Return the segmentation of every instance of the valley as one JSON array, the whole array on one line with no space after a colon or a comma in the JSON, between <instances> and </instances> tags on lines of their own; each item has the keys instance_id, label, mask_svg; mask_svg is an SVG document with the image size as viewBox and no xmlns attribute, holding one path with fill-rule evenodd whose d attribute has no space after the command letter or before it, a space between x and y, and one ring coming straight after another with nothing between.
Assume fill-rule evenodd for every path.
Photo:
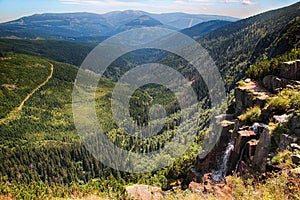
<instances>
[{"instance_id":1,"label":"valley","mask_svg":"<svg viewBox=\"0 0 300 200\"><path fill-rule=\"evenodd\" d=\"M300 53L299 33L300 29L299 2L291 5L243 19L224 16L177 13L154 14L149 12L128 10L102 14L82 13L56 13L36 14L0 24L0 199L246 199L299 199L300 190L299 179L299 141L299 125L300 103L299 95ZM222 105L213 105L205 80L191 63L174 53L158 49L139 49L123 55L112 62L100 78L98 72L80 68L87 56L99 43L122 32L136 28L158 28L174 29L194 39L206 50L221 74L225 86L226 98ZM118 84L121 78L137 66L152 63L165 65L180 73L196 94L197 103L183 110L176 95L166 86L154 83L147 84L135 90L130 97L124 95L112 105L116 84L124 94L132 88L125 84ZM141 173L131 173L109 166L99 160L95 152L91 152L86 144L85 137L91 140L101 155L113 155L117 157L105 157L106 161L117 159L134 170L146 171ZM125 98L129 98L128 108L130 117L121 122L135 134L130 135L119 126L114 117L112 106L121 113ZM116 148L108 150L97 136L98 130L91 130L89 111L95 108L95 115L103 134ZM140 128L151 124L157 126L164 122L158 133L151 137L140 137L144 134ZM87 131L86 135L79 135L74 112L84 117L80 123ZM157 105L163 107L166 115L151 119L150 114ZM85 76L86 86L78 84L78 73ZM188 143L189 133L196 133L192 143L186 148L183 144ZM73 98L78 91L90 98ZM131 154L146 155L143 159L132 159ZM170 144L166 154L150 155L161 151ZM131 155L115 153L117 148L127 151ZM100 79L96 85L89 84L96 77ZM173 138L177 138L180 142L172 146ZM83 107L85 103L94 106L90 109ZM211 150L207 155L201 154L207 149ZM147 170L162 166L155 171ZM187 116L188 121L180 121ZM136 79L144 78L141 74Z\"/></svg>"}]
</instances>

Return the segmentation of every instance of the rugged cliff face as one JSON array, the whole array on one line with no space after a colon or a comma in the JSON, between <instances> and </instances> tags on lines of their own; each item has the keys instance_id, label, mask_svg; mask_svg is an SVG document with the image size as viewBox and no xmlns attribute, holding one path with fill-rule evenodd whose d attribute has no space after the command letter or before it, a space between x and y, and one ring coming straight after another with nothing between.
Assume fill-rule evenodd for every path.
<instances>
[{"instance_id":1,"label":"rugged cliff face","mask_svg":"<svg viewBox=\"0 0 300 200\"><path fill-rule=\"evenodd\" d=\"M222 181L225 176L231 174L236 173L241 175L254 172L263 172L276 171L286 169L295 172L299 171L300 155L300 118L298 112L298 104L291 104L292 98L299 102L300 76L300 60L281 63L279 76L271 75L267 75L260 81L256 81L248 79L241 81L235 89L234 98L235 96L235 112L231 114L232 118L220 122L224 128L219 141L211 152L204 158L197 157L195 167L192 171L196 181L201 182L209 175L211 183L215 184ZM283 162L278 161L280 155L288 150L289 159L291 163Z\"/></svg>"}]
</instances>

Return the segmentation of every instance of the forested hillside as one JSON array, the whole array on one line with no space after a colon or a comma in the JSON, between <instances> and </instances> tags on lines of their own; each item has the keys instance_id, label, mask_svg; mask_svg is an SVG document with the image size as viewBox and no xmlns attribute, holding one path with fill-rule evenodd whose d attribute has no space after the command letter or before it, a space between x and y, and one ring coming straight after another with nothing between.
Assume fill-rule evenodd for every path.
<instances>
[{"instance_id":1,"label":"forested hillside","mask_svg":"<svg viewBox=\"0 0 300 200\"><path fill-rule=\"evenodd\" d=\"M72 110L72 93L78 68L86 56L97 43L76 43L60 41L0 39L0 180L0 194L11 195L20 199L48 198L57 197L75 197L98 192L117 199L127 197L123 187L137 183L160 186L164 189L170 189L173 185L186 189L191 180L190 171L200 150L204 138L209 131L207 125L210 121L209 117L213 110L210 106L207 88L203 80L192 66L185 60L177 55L160 50L148 49L138 50L127 54L117 59L104 74L106 78L101 78L97 87L86 90L96 90L95 99L98 119L105 134L115 145L129 151L143 154L159 150L174 137L179 126L186 132L195 131L197 135L194 142L185 154L179 158L175 156L170 158L162 156L153 158L150 168L159 165L167 160L175 161L171 165L156 171L140 174L131 174L115 170L104 165L90 154L83 145L75 127ZM198 42L209 51L221 73L229 94L240 79L244 77L247 70L247 75L259 81L265 75L276 74L279 63L286 60L299 58L299 42L300 20L299 16L300 2L288 7L254 16L243 20L225 25L199 38ZM170 90L163 86L150 84L136 90L130 99L130 113L133 119L131 128L135 130L136 124L144 126L149 123L149 108L154 105L159 104L163 105L167 113L166 122L158 135L150 138L138 138L139 131L133 136L128 135L115 124L111 109L112 93L117 80L126 72L140 64L159 62L175 69L182 74L189 82L198 95L199 105L199 115L188 116L192 119L197 117L199 124L193 124L189 120L181 125L180 118L190 112L181 109L175 95ZM172 155L181 154L182 147L178 145L172 149ZM132 165L137 169L144 164L132 161ZM150 18L150 22L160 26L160 23ZM132 23L139 24L141 21L130 21L128 26ZM18 109L22 101L26 102L22 108ZM243 189L243 185L239 181L237 186ZM158 124L161 119L156 119L153 124ZM83 72L92 76L95 72ZM276 59L270 59L280 55L284 55ZM117 158L124 161L128 158ZM32 93L26 101L23 100ZM179 139L185 140L184 136ZM288 55L284 54L293 51Z\"/></svg>"},{"instance_id":2,"label":"forested hillside","mask_svg":"<svg viewBox=\"0 0 300 200\"><path fill-rule=\"evenodd\" d=\"M227 21L217 20L213 20L211 21L201 23L189 28L181 30L181 32L195 39L197 39L204 35L205 35L211 32L212 31L229 24L233 22Z\"/></svg>"},{"instance_id":3,"label":"forested hillside","mask_svg":"<svg viewBox=\"0 0 300 200\"><path fill-rule=\"evenodd\" d=\"M98 43L76 43L64 41L46 40L32 40L10 39L0 39L0 51L5 52L11 52L24 54L31 55L54 60L60 62L68 63L79 67L84 59L88 54Z\"/></svg>"},{"instance_id":4,"label":"forested hillside","mask_svg":"<svg viewBox=\"0 0 300 200\"><path fill-rule=\"evenodd\" d=\"M299 35L300 21L299 14L300 2L288 7L260 14L225 26L212 32L198 40L203 47L207 49L222 73L227 84L228 88L232 88L237 81L244 76L245 71L249 68L250 64L262 59L275 57L289 51L294 48L299 48Z\"/></svg>"},{"instance_id":5,"label":"forested hillside","mask_svg":"<svg viewBox=\"0 0 300 200\"><path fill-rule=\"evenodd\" d=\"M0 123L1 137L0 156L2 161L0 165L0 181L9 181L15 183L28 183L36 181L42 181L46 183L68 184L72 182L85 183L94 178L106 179L110 177L110 184L122 185L139 182L148 184L159 185L168 188L169 183L179 178L187 177L188 172L200 147L195 143L190 149L185 156L179 159L171 166L155 172L143 174L128 174L119 172L104 166L85 149L78 136L73 121L71 106L72 101L71 96L77 68L70 65L27 55L2 53L0 61L0 74L5 75L1 79L1 114ZM176 102L172 93L164 88L158 87L149 87L144 90L139 90L134 93L131 102L131 113L140 125L148 121L147 113L143 111L150 105L163 102L170 117L164 127L163 132L153 138L143 139L128 136L118 129L113 122L110 107L110 97L115 83L103 78L99 83L96 96L97 112L100 122L108 137L117 145L125 149L138 152L150 152L162 147L164 143L174 136L174 130L178 125L180 115L176 113ZM16 109L25 96L46 79L50 72L50 64L54 65L54 71L50 80L27 100L22 110ZM199 139L205 132L204 127L195 127L199 132ZM208 111L203 113L202 120L207 120ZM122 187L115 191L116 195L120 194ZM153 164L162 161L158 160L153 160ZM98 180L98 184L105 184ZM152 99L147 99L150 95Z\"/></svg>"}]
</instances>

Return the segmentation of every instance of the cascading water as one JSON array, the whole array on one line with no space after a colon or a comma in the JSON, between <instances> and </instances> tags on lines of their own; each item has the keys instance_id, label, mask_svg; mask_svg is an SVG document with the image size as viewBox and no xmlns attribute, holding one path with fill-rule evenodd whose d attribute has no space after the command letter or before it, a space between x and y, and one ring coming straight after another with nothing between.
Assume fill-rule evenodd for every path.
<instances>
[{"instance_id":1,"label":"cascading water","mask_svg":"<svg viewBox=\"0 0 300 200\"><path fill-rule=\"evenodd\" d=\"M234 149L234 142L230 142L227 147L222 160L222 164L220 165L220 169L212 174L212 178L215 182L219 182L225 177L227 170L227 164L230 157L231 153Z\"/></svg>"}]
</instances>

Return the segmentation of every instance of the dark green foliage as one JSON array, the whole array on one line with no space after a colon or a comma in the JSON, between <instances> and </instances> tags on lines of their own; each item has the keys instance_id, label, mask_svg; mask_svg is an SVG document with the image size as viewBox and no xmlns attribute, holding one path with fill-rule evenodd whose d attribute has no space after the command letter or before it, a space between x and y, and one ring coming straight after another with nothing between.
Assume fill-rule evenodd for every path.
<instances>
[{"instance_id":1,"label":"dark green foliage","mask_svg":"<svg viewBox=\"0 0 300 200\"><path fill-rule=\"evenodd\" d=\"M246 123L244 124L250 125L254 123L255 122L259 122L261 119L261 111L260 107L256 106L248 109L247 109L246 113L243 114L238 117L239 120L241 120L241 122Z\"/></svg>"},{"instance_id":2,"label":"dark green foliage","mask_svg":"<svg viewBox=\"0 0 300 200\"><path fill-rule=\"evenodd\" d=\"M266 60L260 61L250 66L249 70L247 70L246 75L248 77L258 81L262 81L263 78L267 75L271 75L278 76L279 74L279 66L284 62L300 59L300 49L293 49L292 51L283 55L279 57L270 59L271 60Z\"/></svg>"},{"instance_id":3,"label":"dark green foliage","mask_svg":"<svg viewBox=\"0 0 300 200\"><path fill-rule=\"evenodd\" d=\"M75 65L80 66L82 62L88 54L96 45L96 43L75 43L62 41L40 40L24 40L4 39L0 39L0 51L6 52L10 52L26 54L51 59L59 62L63 62Z\"/></svg>"},{"instance_id":4,"label":"dark green foliage","mask_svg":"<svg viewBox=\"0 0 300 200\"><path fill-rule=\"evenodd\" d=\"M9 113L8 112L18 105L25 96L47 77L50 71L50 64L43 59L20 55L10 55L8 59L0 60L0 66L1 64L0 73L0 114L0 119ZM24 79L21 77L31 77L32 78Z\"/></svg>"},{"instance_id":5,"label":"dark green foliage","mask_svg":"<svg viewBox=\"0 0 300 200\"><path fill-rule=\"evenodd\" d=\"M0 162L0 180L4 182L9 181L16 187L0 183L0 193L5 194L10 193L19 198L33 198L38 195L48 197L70 197L70 191L67 186L58 187L59 184L73 186L72 182L76 182L80 191L84 193L84 188L96 189L102 193L108 192L108 196L115 195L125 196L123 185L133 183L141 183L157 185L167 188L169 183L177 179L186 177L187 173L194 163L194 158L199 150L199 145L194 144L183 157L174 162L171 166L155 172L140 174L129 174L116 171L105 166L91 155L81 143L74 126L71 105L72 101L71 94L77 71L76 67L66 64L25 55L11 54L11 59L0 61L4 76L1 80L11 84L18 79L20 72L22 79L17 82L20 89L13 90L14 99L9 92L5 94L6 88L1 88L2 93L3 113L7 113L0 120L0 159L4 162ZM140 111L140 105L148 106L159 103L165 106L169 117L166 124L158 135L151 138L142 139L125 134L114 125L110 109L110 98L115 84L107 79L100 79L96 97L97 114L105 132L112 142L124 149L142 153L151 152L163 147L165 143L174 137L174 130L179 125L180 113L177 113L177 102L167 89L161 86L151 85L139 89L132 97L132 115L139 119L137 123L142 124L147 122L147 112ZM49 82L34 94L26 103L21 111L10 113L33 87L45 79L49 72L50 63L54 64L54 73ZM205 131L201 131L208 119L209 114L203 110L203 114L199 120L205 122L200 126L192 127L198 132L199 138L203 137ZM101 180L95 182L91 180L101 176ZM10 97L15 100L8 107ZM181 153L179 148L175 148L173 152ZM165 158L157 158L158 163ZM52 194L48 194L48 189L52 189ZM22 188L28 191L25 195ZM145 102L150 99L149 105ZM112 190L107 190L108 186Z\"/></svg>"},{"instance_id":6,"label":"dark green foliage","mask_svg":"<svg viewBox=\"0 0 300 200\"><path fill-rule=\"evenodd\" d=\"M206 127L209 121L210 112L206 86L198 73L188 62L176 55L170 55L166 52L156 51L149 52L141 51L131 55L126 55L113 64L113 70L108 70L105 75L115 81L128 70L144 62L160 62L173 68L183 74L197 92L198 98L203 100L200 109L201 116L197 116L200 123L192 125L189 131L195 131L197 135L195 142L183 156L178 159L171 165L158 171L141 174L130 174L117 171L105 166L97 160L86 150L77 134L73 120L71 95L77 71L76 67L66 64L30 56L20 55L12 55L12 59L0 60L2 73L1 84L15 84L19 86L13 91L1 86L0 149L0 178L1 182L11 181L15 186L0 184L0 193L6 194L10 193L19 198L33 198L47 196L54 197L70 197L71 188L82 192L96 188L102 192L107 192L109 197L113 192L118 195L114 197L119 199L125 195L123 186L132 183L142 183L161 186L166 190L170 182L181 178L188 179L188 173L193 164L203 139L208 131ZM227 25L200 39L200 43L208 50L219 68L228 87L231 88L238 79L242 77L249 65L264 57L271 57L278 53L270 53L274 44L273 40L268 47L258 45L260 41L277 38L278 44L284 41L283 34L296 35L293 21L298 14L299 3L285 9L263 14L231 24ZM101 79L97 88L96 99L97 115L102 128L109 139L116 145L132 152L147 153L160 149L173 138L180 123L181 116L185 114L184 110L180 111L175 97L164 87L153 85L138 89L131 98L131 106L130 111L134 119L132 129L138 124L146 125L148 121L148 111L150 106L158 103L164 105L168 115L165 125L159 134L151 138L139 138L126 134L115 125L111 112L110 105L114 83L108 79ZM71 43L62 48L66 43L43 41L1 40L0 51L19 51L28 54L42 56L79 65L88 52L92 47L88 45L75 50L76 45ZM49 62L54 65L54 73L50 81L33 95L25 104L24 108L18 112L11 112L31 89L42 81L49 73ZM153 161L153 165L164 161L166 157L162 156ZM290 98L292 106L297 106L299 102L297 98ZM174 155L181 152L181 148L173 147ZM290 51L291 46L282 47L281 52ZM259 117L259 112L254 111L249 117ZM276 70L276 68L266 64L267 69ZM258 55L254 52L266 52L266 55ZM53 191L53 196L47 192L49 188ZM66 53L69 48L73 50L70 54ZM99 178L95 182L92 178ZM24 189L30 192L25 194ZM291 39L288 44L297 37ZM127 160L123 157L118 159Z\"/></svg>"},{"instance_id":7,"label":"dark green foliage","mask_svg":"<svg viewBox=\"0 0 300 200\"><path fill-rule=\"evenodd\" d=\"M185 34L195 39L196 39L202 36L207 34L212 31L216 29L224 26L233 22L228 21L216 20L212 20L212 21L205 22L198 24L194 26L180 31L180 32Z\"/></svg>"},{"instance_id":8,"label":"dark green foliage","mask_svg":"<svg viewBox=\"0 0 300 200\"><path fill-rule=\"evenodd\" d=\"M299 2L291 6L264 13L236 22L230 24L211 32L198 40L203 47L207 49L218 67L229 89L232 89L235 85L244 75L249 66L257 61L278 56L284 53L289 52L294 48L299 48L299 10L300 4ZM275 50L279 48L281 50Z\"/></svg>"}]
</instances>

